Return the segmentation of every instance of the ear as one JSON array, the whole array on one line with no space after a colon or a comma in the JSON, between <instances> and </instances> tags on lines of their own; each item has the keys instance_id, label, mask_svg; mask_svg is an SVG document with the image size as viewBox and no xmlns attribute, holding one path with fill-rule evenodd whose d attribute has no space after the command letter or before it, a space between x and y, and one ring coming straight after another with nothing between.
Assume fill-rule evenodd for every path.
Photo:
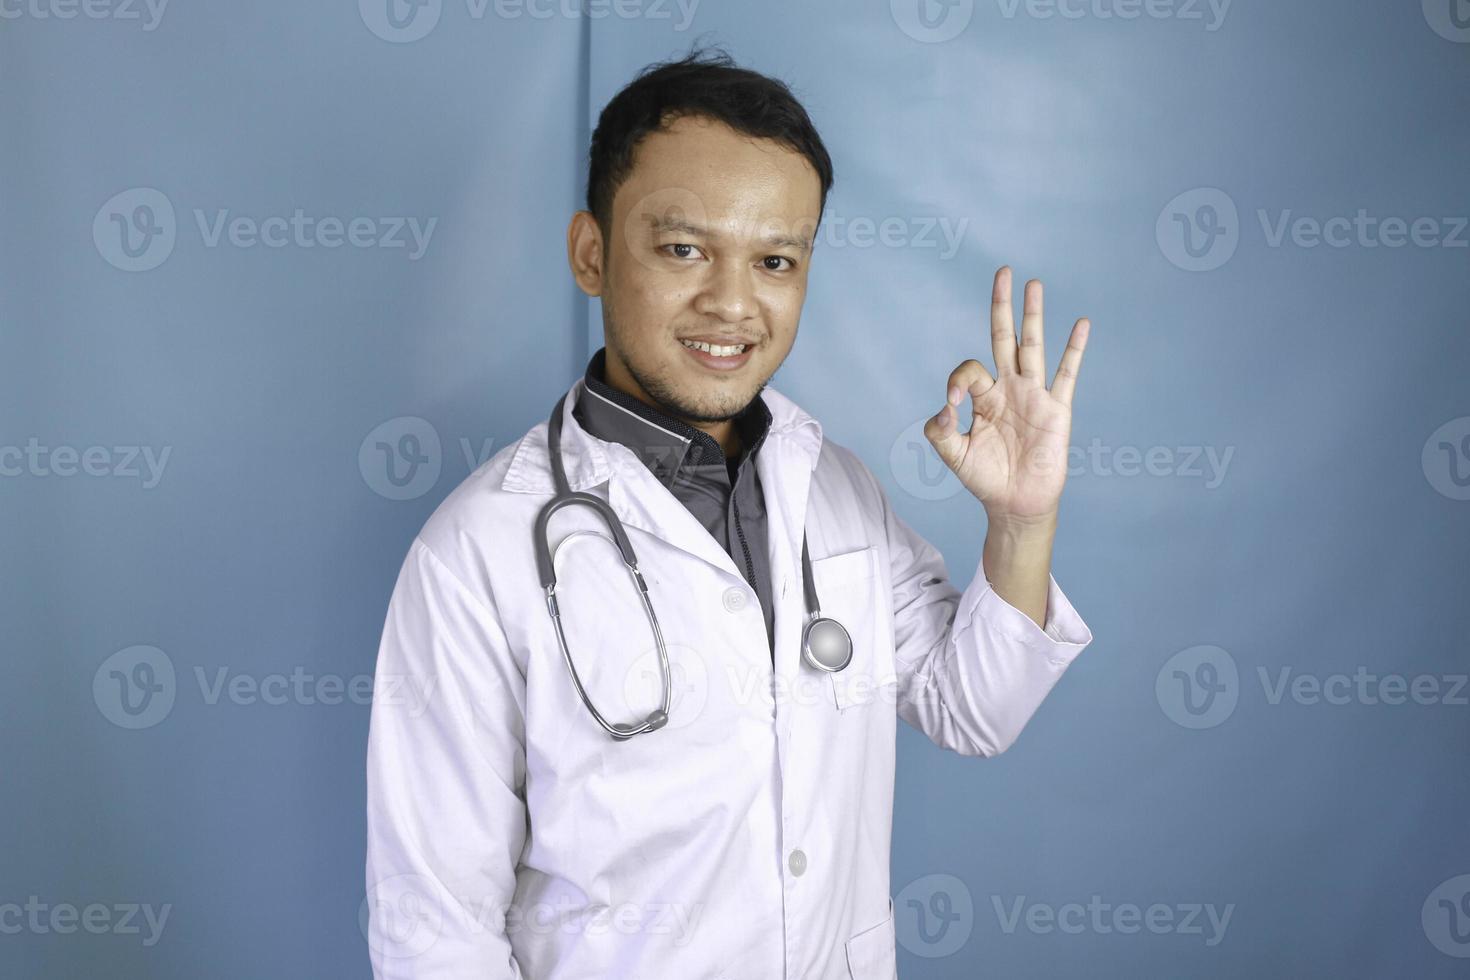
<instances>
[{"instance_id":1,"label":"ear","mask_svg":"<svg viewBox=\"0 0 1470 980\"><path fill-rule=\"evenodd\" d=\"M567 233L568 260L574 278L578 286L589 296L600 296L603 290L604 272L603 262L604 252L603 238L600 227L590 211L579 210L572 216Z\"/></svg>"}]
</instances>

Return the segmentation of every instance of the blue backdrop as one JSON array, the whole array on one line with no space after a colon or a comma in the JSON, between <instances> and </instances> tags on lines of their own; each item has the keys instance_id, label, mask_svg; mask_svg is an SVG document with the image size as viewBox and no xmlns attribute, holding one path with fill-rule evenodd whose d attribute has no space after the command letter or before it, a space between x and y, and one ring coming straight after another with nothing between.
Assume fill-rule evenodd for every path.
<instances>
[{"instance_id":1,"label":"blue backdrop","mask_svg":"<svg viewBox=\"0 0 1470 980\"><path fill-rule=\"evenodd\" d=\"M0 532L5 694L0 707L0 976L159 978L365 977L363 765L373 662L389 591L413 533L456 482L540 420L601 341L599 311L575 290L565 264L565 223L582 198L587 137L600 106L641 66L709 40L793 85L823 134L837 167L796 348L773 382L870 464L905 519L941 548L962 586L984 541L983 509L943 471L919 432L959 360L989 357L987 289L1000 263L1047 282L1049 374L1076 316L1093 319L1053 570L1096 636L1010 752L989 762L949 755L902 727L893 866L902 977L1451 977L1470 969L1470 810L1466 547L1470 544L1470 191L1470 4L1465 0L868 0L861 4L637 0L367 0L293 5L115 0L0 0Z\"/></svg>"}]
</instances>

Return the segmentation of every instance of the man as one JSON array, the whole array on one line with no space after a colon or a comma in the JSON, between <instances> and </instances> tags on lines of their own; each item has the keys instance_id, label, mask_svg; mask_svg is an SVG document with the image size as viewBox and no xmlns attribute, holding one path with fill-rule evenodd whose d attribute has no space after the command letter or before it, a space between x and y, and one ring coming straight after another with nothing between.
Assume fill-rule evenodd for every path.
<instances>
[{"instance_id":1,"label":"man","mask_svg":"<svg viewBox=\"0 0 1470 980\"><path fill-rule=\"evenodd\" d=\"M995 275L991 333L997 375L968 359L947 378L947 400L924 433L988 514L981 567L963 594L949 582L941 555L893 512L878 481L852 453L824 438L818 421L766 384L793 346L832 164L806 114L784 85L715 57L694 56L648 69L606 106L592 140L587 206L568 226L568 258L578 286L601 298L606 342L557 408L559 451L553 458L549 419L497 454L447 497L412 544L390 604L377 666L380 691L407 675L436 692L422 712L375 701L368 754L368 936L377 977L894 978L896 956L888 876L897 717L954 752L988 757L1006 749L1092 635L1049 574L1074 391L1088 325L1078 321L1050 390L1043 383L1042 286L1026 285L1020 346L1013 331L1010 270ZM604 521L586 505L559 509L543 528L556 574L555 603L548 603L536 562L536 520L555 493L558 461L569 489L605 500L626 532L661 632L656 635ZM851 642L843 669L817 668L801 650L811 584L822 615L841 623ZM958 431L958 407L967 392L975 409L969 434Z\"/></svg>"}]
</instances>

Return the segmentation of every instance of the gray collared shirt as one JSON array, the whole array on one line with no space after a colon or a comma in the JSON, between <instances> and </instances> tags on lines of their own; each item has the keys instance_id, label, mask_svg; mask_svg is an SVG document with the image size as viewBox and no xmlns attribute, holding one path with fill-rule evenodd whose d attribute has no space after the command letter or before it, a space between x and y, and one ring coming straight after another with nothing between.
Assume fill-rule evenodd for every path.
<instances>
[{"instance_id":1,"label":"gray collared shirt","mask_svg":"<svg viewBox=\"0 0 1470 980\"><path fill-rule=\"evenodd\" d=\"M771 599L766 508L754 460L773 419L763 400L758 396L734 422L742 444L738 456L727 459L714 437L605 383L605 347L593 354L585 374L586 393L573 405L573 415L586 432L599 439L626 445L695 517L732 558L756 596L765 621L769 645L774 659L774 612Z\"/></svg>"}]
</instances>

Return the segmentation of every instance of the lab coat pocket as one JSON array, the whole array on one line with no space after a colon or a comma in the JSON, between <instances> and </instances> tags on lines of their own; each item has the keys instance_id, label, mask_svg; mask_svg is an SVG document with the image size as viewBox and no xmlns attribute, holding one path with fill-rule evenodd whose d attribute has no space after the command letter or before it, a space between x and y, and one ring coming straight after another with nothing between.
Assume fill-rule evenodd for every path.
<instances>
[{"instance_id":1,"label":"lab coat pocket","mask_svg":"<svg viewBox=\"0 0 1470 980\"><path fill-rule=\"evenodd\" d=\"M855 935L846 942L846 953L850 974L853 980L896 980L896 943L892 899L889 898L888 915L885 920Z\"/></svg>"},{"instance_id":2,"label":"lab coat pocket","mask_svg":"<svg viewBox=\"0 0 1470 980\"><path fill-rule=\"evenodd\" d=\"M822 615L837 620L848 632L853 642L853 659L845 669L827 674L834 701L839 710L873 703L877 689L877 639L881 634L884 596L878 595L877 548L868 547L812 561L812 572Z\"/></svg>"}]
</instances>

